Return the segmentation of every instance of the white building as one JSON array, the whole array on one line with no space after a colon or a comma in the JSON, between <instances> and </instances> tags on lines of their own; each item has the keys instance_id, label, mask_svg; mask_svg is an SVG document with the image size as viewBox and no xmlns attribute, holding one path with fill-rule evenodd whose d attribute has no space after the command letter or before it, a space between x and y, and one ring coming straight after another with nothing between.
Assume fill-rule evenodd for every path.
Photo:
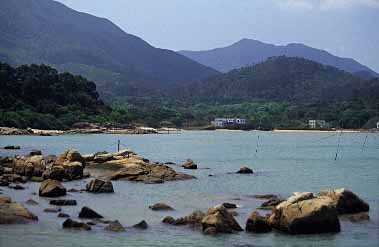
<instances>
[{"instance_id":1,"label":"white building","mask_svg":"<svg viewBox=\"0 0 379 247\"><path fill-rule=\"evenodd\" d=\"M313 129L320 128L327 128L329 127L325 120L309 120L309 124L308 122L309 128Z\"/></svg>"},{"instance_id":2,"label":"white building","mask_svg":"<svg viewBox=\"0 0 379 247\"><path fill-rule=\"evenodd\" d=\"M224 127L228 125L245 125L246 123L246 119L236 118L215 118L214 121L211 122L212 125L216 127Z\"/></svg>"}]
</instances>

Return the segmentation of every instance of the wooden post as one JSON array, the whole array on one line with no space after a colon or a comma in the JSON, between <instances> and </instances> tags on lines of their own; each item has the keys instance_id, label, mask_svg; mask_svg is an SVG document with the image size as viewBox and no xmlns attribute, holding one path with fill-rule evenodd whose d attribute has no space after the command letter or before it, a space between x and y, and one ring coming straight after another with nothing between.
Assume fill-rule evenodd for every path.
<instances>
[{"instance_id":1,"label":"wooden post","mask_svg":"<svg viewBox=\"0 0 379 247\"><path fill-rule=\"evenodd\" d=\"M120 140L118 140L118 153L120 150Z\"/></svg>"}]
</instances>

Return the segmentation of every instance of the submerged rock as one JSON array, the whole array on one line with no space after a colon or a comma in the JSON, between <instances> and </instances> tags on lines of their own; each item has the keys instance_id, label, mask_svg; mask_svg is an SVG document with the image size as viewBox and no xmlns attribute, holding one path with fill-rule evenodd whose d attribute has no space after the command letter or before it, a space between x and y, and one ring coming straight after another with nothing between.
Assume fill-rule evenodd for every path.
<instances>
[{"instance_id":1,"label":"submerged rock","mask_svg":"<svg viewBox=\"0 0 379 247\"><path fill-rule=\"evenodd\" d=\"M273 214L270 216L269 221L270 225L274 228L281 231L285 231L291 234L310 234L315 233L336 232L340 232L340 223L338 217L338 213L332 200L328 197L324 196L318 197L314 197L312 193L307 192L303 193L295 193L295 195L290 197L285 201L276 206L273 210Z\"/></svg>"},{"instance_id":2,"label":"submerged rock","mask_svg":"<svg viewBox=\"0 0 379 247\"><path fill-rule=\"evenodd\" d=\"M237 208L237 205L232 203L228 203L227 202L220 204L227 209L233 209Z\"/></svg>"},{"instance_id":3,"label":"submerged rock","mask_svg":"<svg viewBox=\"0 0 379 247\"><path fill-rule=\"evenodd\" d=\"M339 189L331 190L324 190L319 193L320 196L327 196L332 199L336 207L339 214L351 214L356 213L365 212L369 211L369 205L355 194L351 191L343 188Z\"/></svg>"},{"instance_id":4,"label":"submerged rock","mask_svg":"<svg viewBox=\"0 0 379 247\"><path fill-rule=\"evenodd\" d=\"M39 190L39 195L43 197L58 197L66 195L66 189L60 182L56 180L48 179L41 183Z\"/></svg>"},{"instance_id":5,"label":"submerged rock","mask_svg":"<svg viewBox=\"0 0 379 247\"><path fill-rule=\"evenodd\" d=\"M62 225L64 229L72 229L83 230L87 231L91 230L91 228L90 226L86 224L81 222L77 222L69 218L70 219L68 219L62 223L64 224Z\"/></svg>"},{"instance_id":6,"label":"submerged rock","mask_svg":"<svg viewBox=\"0 0 379 247\"><path fill-rule=\"evenodd\" d=\"M143 220L138 223L132 226L135 228L139 229L143 229L143 230L148 228L148 225L146 221L144 220Z\"/></svg>"},{"instance_id":7,"label":"submerged rock","mask_svg":"<svg viewBox=\"0 0 379 247\"><path fill-rule=\"evenodd\" d=\"M247 167L241 167L237 173L242 174L252 174L254 173L253 170Z\"/></svg>"},{"instance_id":8,"label":"submerged rock","mask_svg":"<svg viewBox=\"0 0 379 247\"><path fill-rule=\"evenodd\" d=\"M58 207L54 208L48 208L44 209L44 212L51 213L57 213L62 211L62 209Z\"/></svg>"},{"instance_id":9,"label":"submerged rock","mask_svg":"<svg viewBox=\"0 0 379 247\"><path fill-rule=\"evenodd\" d=\"M253 212L248 219L246 223L246 227L245 230L249 232L259 233L263 233L270 232L272 229L268 221L268 217L261 216L257 211L253 211Z\"/></svg>"},{"instance_id":10,"label":"submerged rock","mask_svg":"<svg viewBox=\"0 0 379 247\"><path fill-rule=\"evenodd\" d=\"M63 206L73 206L77 205L77 201L75 200L52 200L48 203L50 203L50 205Z\"/></svg>"},{"instance_id":11,"label":"submerged rock","mask_svg":"<svg viewBox=\"0 0 379 247\"><path fill-rule=\"evenodd\" d=\"M11 145L7 145L3 147L3 149L14 150L18 150L22 148L19 146Z\"/></svg>"},{"instance_id":12,"label":"submerged rock","mask_svg":"<svg viewBox=\"0 0 379 247\"><path fill-rule=\"evenodd\" d=\"M104 217L93 210L87 207L83 207L80 212L79 214L79 218L96 219L100 219Z\"/></svg>"},{"instance_id":13,"label":"submerged rock","mask_svg":"<svg viewBox=\"0 0 379 247\"><path fill-rule=\"evenodd\" d=\"M150 209L156 211L164 211L175 210L172 207L164 203L157 203L153 205L150 205L149 207Z\"/></svg>"},{"instance_id":14,"label":"submerged rock","mask_svg":"<svg viewBox=\"0 0 379 247\"><path fill-rule=\"evenodd\" d=\"M125 229L122 225L118 220L111 222L103 229L110 231L117 232L121 232L125 231Z\"/></svg>"},{"instance_id":15,"label":"submerged rock","mask_svg":"<svg viewBox=\"0 0 379 247\"><path fill-rule=\"evenodd\" d=\"M32 213L26 208L22 205L18 203L12 201L10 197L0 195L0 224L12 224L27 223L33 221L37 221L39 218Z\"/></svg>"},{"instance_id":16,"label":"submerged rock","mask_svg":"<svg viewBox=\"0 0 379 247\"><path fill-rule=\"evenodd\" d=\"M86 190L87 192L98 193L113 193L114 191L113 187L112 182L99 179L92 179L86 186Z\"/></svg>"},{"instance_id":17,"label":"submerged rock","mask_svg":"<svg viewBox=\"0 0 379 247\"><path fill-rule=\"evenodd\" d=\"M32 205L33 206L38 205L40 204L36 201L32 199L27 199L29 200L25 201L25 204Z\"/></svg>"},{"instance_id":18,"label":"submerged rock","mask_svg":"<svg viewBox=\"0 0 379 247\"><path fill-rule=\"evenodd\" d=\"M57 217L62 218L70 218L70 216L68 214L64 213L59 213L57 216Z\"/></svg>"}]
</instances>

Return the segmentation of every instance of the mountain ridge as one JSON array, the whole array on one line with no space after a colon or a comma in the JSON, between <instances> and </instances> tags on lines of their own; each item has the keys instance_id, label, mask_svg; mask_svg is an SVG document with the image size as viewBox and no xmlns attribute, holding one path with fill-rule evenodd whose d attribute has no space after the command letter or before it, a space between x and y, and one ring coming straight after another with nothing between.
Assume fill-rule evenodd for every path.
<instances>
[{"instance_id":1,"label":"mountain ridge","mask_svg":"<svg viewBox=\"0 0 379 247\"><path fill-rule=\"evenodd\" d=\"M206 65L224 73L231 70L262 62L268 58L271 57L284 55L290 57L301 57L324 64L333 66L351 73L366 71L373 77L377 77L379 74L366 66L359 63L351 58L344 58L336 56L324 50L315 48L299 43L292 43L285 45L275 45L262 42L258 40L244 38L228 46L216 48L208 50L195 51L187 50L180 50L178 52L202 64Z\"/></svg>"}]
</instances>

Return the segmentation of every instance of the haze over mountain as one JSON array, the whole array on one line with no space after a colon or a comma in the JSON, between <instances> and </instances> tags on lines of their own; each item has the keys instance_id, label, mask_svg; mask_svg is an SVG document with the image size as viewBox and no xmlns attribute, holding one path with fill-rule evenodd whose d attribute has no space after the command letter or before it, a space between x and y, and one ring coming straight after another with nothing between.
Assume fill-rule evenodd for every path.
<instances>
[{"instance_id":1,"label":"haze over mountain","mask_svg":"<svg viewBox=\"0 0 379 247\"><path fill-rule=\"evenodd\" d=\"M234 69L262 62L271 57L284 55L288 57L301 57L327 65L330 65L354 74L355 72L356 74L367 78L379 76L376 72L352 59L348 58L343 58L335 56L323 50L317 49L301 44L289 44L285 46L278 46L261 42L256 40L248 39L243 39L229 46L221 48L217 48L212 50L198 51L180 51L178 52L202 64L213 68L221 72L227 72Z\"/></svg>"},{"instance_id":2,"label":"haze over mountain","mask_svg":"<svg viewBox=\"0 0 379 247\"><path fill-rule=\"evenodd\" d=\"M51 65L59 69L82 75L97 82L107 90L119 92L134 87L157 88L161 89L193 82L217 74L215 70L202 65L170 50L160 49L153 47L139 37L126 33L107 19L100 18L73 10L60 3L50 0L5 0L0 2L0 61L16 65L34 63L38 64L43 63Z\"/></svg>"},{"instance_id":3,"label":"haze over mountain","mask_svg":"<svg viewBox=\"0 0 379 247\"><path fill-rule=\"evenodd\" d=\"M331 66L321 64L304 58L279 56L270 58L264 62L248 67L233 70L228 73L219 75L192 86L180 95L184 98L191 99L195 102L202 102L228 104L232 103L251 102L287 102L300 103L327 102L349 100L360 97L378 99L379 91L379 79L368 81L358 78L347 72L343 71Z\"/></svg>"}]
</instances>

